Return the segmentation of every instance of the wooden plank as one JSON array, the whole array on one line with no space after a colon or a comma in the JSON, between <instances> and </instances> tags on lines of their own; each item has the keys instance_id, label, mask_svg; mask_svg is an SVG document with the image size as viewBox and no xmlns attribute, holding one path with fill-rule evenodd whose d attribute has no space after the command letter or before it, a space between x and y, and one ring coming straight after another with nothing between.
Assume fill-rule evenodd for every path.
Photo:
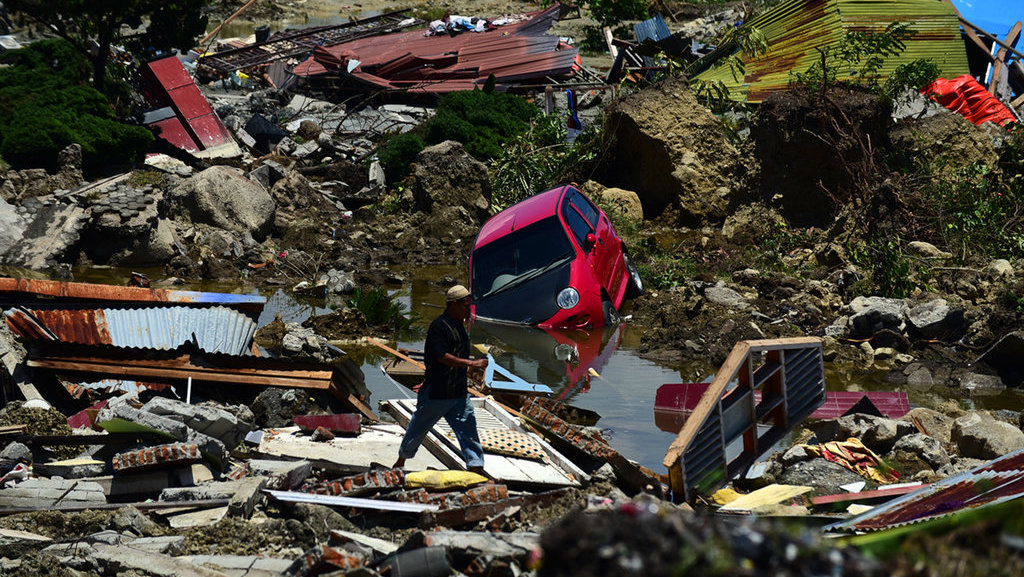
<instances>
[{"instance_id":1,"label":"wooden plank","mask_svg":"<svg viewBox=\"0 0 1024 577\"><path fill-rule=\"evenodd\" d=\"M988 89L993 96L1000 98L1002 93L1000 90L1001 86L1007 82L1003 77L1008 75L1008 70L1004 70L1005 63L1008 53L1006 47L1000 47L996 55L992 70L992 74ZM1022 23L1018 21L1011 29L1006 38L1005 45L1015 45L1020 36Z\"/></svg>"},{"instance_id":2,"label":"wooden plank","mask_svg":"<svg viewBox=\"0 0 1024 577\"><path fill-rule=\"evenodd\" d=\"M122 377L150 377L186 381L190 376L193 380L281 387L326 390L333 384L329 381L286 377L228 373L223 370L210 370L199 367L173 368L103 363L95 363L84 361L45 359L27 360L28 367L121 376Z\"/></svg>"}]
</instances>

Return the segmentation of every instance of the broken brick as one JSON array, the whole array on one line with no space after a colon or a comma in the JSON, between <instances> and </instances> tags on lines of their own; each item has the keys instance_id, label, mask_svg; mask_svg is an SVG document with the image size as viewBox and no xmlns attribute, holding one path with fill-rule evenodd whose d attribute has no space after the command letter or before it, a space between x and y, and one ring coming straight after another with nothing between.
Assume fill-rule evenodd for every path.
<instances>
[{"instance_id":1,"label":"broken brick","mask_svg":"<svg viewBox=\"0 0 1024 577\"><path fill-rule=\"evenodd\" d=\"M176 443L129 451L115 455L113 459L113 468L114 472L138 471L198 462L201 458L197 444Z\"/></svg>"}]
</instances>

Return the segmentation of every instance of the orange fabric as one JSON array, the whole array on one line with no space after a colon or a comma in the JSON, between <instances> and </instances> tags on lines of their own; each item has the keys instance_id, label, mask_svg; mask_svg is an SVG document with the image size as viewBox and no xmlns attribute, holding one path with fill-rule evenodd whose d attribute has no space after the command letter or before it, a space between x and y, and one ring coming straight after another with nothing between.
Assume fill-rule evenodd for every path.
<instances>
[{"instance_id":1,"label":"orange fabric","mask_svg":"<svg viewBox=\"0 0 1024 577\"><path fill-rule=\"evenodd\" d=\"M898 472L882 465L881 459L856 438L851 438L844 442L834 441L818 445L802 445L808 452L840 465L865 477L880 484L890 483L898 480L900 476Z\"/></svg>"}]
</instances>

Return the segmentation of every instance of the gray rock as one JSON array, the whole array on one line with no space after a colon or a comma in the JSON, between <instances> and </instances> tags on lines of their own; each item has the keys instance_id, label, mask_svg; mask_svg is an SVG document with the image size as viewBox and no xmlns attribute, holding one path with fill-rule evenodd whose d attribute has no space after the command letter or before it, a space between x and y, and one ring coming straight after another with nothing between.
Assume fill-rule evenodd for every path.
<instances>
[{"instance_id":1,"label":"gray rock","mask_svg":"<svg viewBox=\"0 0 1024 577\"><path fill-rule=\"evenodd\" d=\"M781 463L787 467L799 462L808 460L817 457L807 451L806 448L801 445L797 445L792 447L783 454L781 458Z\"/></svg>"},{"instance_id":2,"label":"gray rock","mask_svg":"<svg viewBox=\"0 0 1024 577\"><path fill-rule=\"evenodd\" d=\"M955 255L951 253L943 251L931 244L923 241L913 241L908 244L908 249L919 256L927 258L937 258L946 259L951 258Z\"/></svg>"},{"instance_id":3,"label":"gray rock","mask_svg":"<svg viewBox=\"0 0 1024 577\"><path fill-rule=\"evenodd\" d=\"M1005 278L1012 278L1015 273L1014 269L1011 263L1004 259L996 259L989 263L985 270L988 275L996 279Z\"/></svg>"},{"instance_id":4,"label":"gray rock","mask_svg":"<svg viewBox=\"0 0 1024 577\"><path fill-rule=\"evenodd\" d=\"M854 414L833 419L823 420L810 426L821 442L838 441L844 441L849 438L857 438L868 448L877 453L887 453L899 439L917 431L911 423L886 418L863 414Z\"/></svg>"},{"instance_id":5,"label":"gray rock","mask_svg":"<svg viewBox=\"0 0 1024 577\"><path fill-rule=\"evenodd\" d=\"M890 454L900 461L906 461L910 459L915 459L927 464L930 469L936 471L950 463L950 457L943 447L940 441L932 437L918 433L914 433L899 439L895 444Z\"/></svg>"},{"instance_id":6,"label":"gray rock","mask_svg":"<svg viewBox=\"0 0 1024 577\"><path fill-rule=\"evenodd\" d=\"M19 442L10 442L0 453L0 459L8 461L32 463L33 459L33 455L31 449L27 446Z\"/></svg>"},{"instance_id":7,"label":"gray rock","mask_svg":"<svg viewBox=\"0 0 1024 577\"><path fill-rule=\"evenodd\" d=\"M1015 331L1004 336L978 358L978 362L982 362L998 371L1003 381L1009 386L1018 386L1024 382L1024 365L1019 360L1024 357L1024 331Z\"/></svg>"},{"instance_id":8,"label":"gray rock","mask_svg":"<svg viewBox=\"0 0 1024 577\"><path fill-rule=\"evenodd\" d=\"M994 459L1016 450L1024 447L1024 433L1018 428L1008 423L997 420L983 413L972 413L955 420L951 433L951 440L958 447L960 456L982 459Z\"/></svg>"},{"instance_id":9,"label":"gray rock","mask_svg":"<svg viewBox=\"0 0 1024 577\"><path fill-rule=\"evenodd\" d=\"M934 299L911 308L907 313L907 321L923 338L953 340L961 335L965 329L963 314L963 310L954 310L950 307L945 299Z\"/></svg>"},{"instance_id":10,"label":"gray rock","mask_svg":"<svg viewBox=\"0 0 1024 577\"><path fill-rule=\"evenodd\" d=\"M913 427L913 419L916 418L929 436L935 438L944 446L950 446L951 442L951 433L954 421L954 418L934 410L926 408L914 408L898 420L908 423Z\"/></svg>"},{"instance_id":11,"label":"gray rock","mask_svg":"<svg viewBox=\"0 0 1024 577\"><path fill-rule=\"evenodd\" d=\"M472 218L479 224L489 217L491 185L487 167L467 153L462 144L454 141L447 141L437 145L429 147L420 152L417 158L414 171L416 182L413 193L415 210L427 212L434 212L444 208L456 207L468 210Z\"/></svg>"},{"instance_id":12,"label":"gray rock","mask_svg":"<svg viewBox=\"0 0 1024 577\"><path fill-rule=\"evenodd\" d=\"M1007 389L1006 385L1000 377L992 375L985 375L974 373L966 373L959 376L960 387L969 392L977 394L997 394Z\"/></svg>"},{"instance_id":13,"label":"gray rock","mask_svg":"<svg viewBox=\"0 0 1024 577\"><path fill-rule=\"evenodd\" d=\"M847 484L864 480L860 475L849 470L838 464L820 458L798 462L791 466L786 468L779 478L778 483L792 485L809 486L813 488L820 494L834 494L842 491L841 486Z\"/></svg>"},{"instance_id":14,"label":"gray rock","mask_svg":"<svg viewBox=\"0 0 1024 577\"><path fill-rule=\"evenodd\" d=\"M905 328L905 317L907 306L904 300L879 297L868 297L858 296L847 305L850 318L851 336L855 338L863 338L870 337L883 330L889 330L899 333L903 332Z\"/></svg>"},{"instance_id":15,"label":"gray rock","mask_svg":"<svg viewBox=\"0 0 1024 577\"><path fill-rule=\"evenodd\" d=\"M705 288L704 295L711 302L728 308L740 310L747 309L749 305L744 297L739 293L734 290L724 286L716 286Z\"/></svg>"},{"instance_id":16,"label":"gray rock","mask_svg":"<svg viewBox=\"0 0 1024 577\"><path fill-rule=\"evenodd\" d=\"M273 198L263 186L249 179L239 170L223 166L213 166L181 182L172 188L167 197L168 210L173 214L186 216L195 222L208 224L231 231L248 233L258 240L262 240L272 232L276 208Z\"/></svg>"}]
</instances>

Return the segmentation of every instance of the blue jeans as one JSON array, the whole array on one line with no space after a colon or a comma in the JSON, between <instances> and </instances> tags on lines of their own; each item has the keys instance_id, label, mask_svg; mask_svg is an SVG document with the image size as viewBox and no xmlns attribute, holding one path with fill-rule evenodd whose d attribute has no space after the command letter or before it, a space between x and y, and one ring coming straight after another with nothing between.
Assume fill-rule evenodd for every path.
<instances>
[{"instance_id":1,"label":"blue jeans","mask_svg":"<svg viewBox=\"0 0 1024 577\"><path fill-rule=\"evenodd\" d=\"M421 394L417 400L417 407L408 425L399 450L399 456L405 460L414 457L420 445L433 426L444 417L458 440L467 467L482 467L484 463L482 447L477 430L475 415L468 395L461 398L451 399L430 399Z\"/></svg>"}]
</instances>

